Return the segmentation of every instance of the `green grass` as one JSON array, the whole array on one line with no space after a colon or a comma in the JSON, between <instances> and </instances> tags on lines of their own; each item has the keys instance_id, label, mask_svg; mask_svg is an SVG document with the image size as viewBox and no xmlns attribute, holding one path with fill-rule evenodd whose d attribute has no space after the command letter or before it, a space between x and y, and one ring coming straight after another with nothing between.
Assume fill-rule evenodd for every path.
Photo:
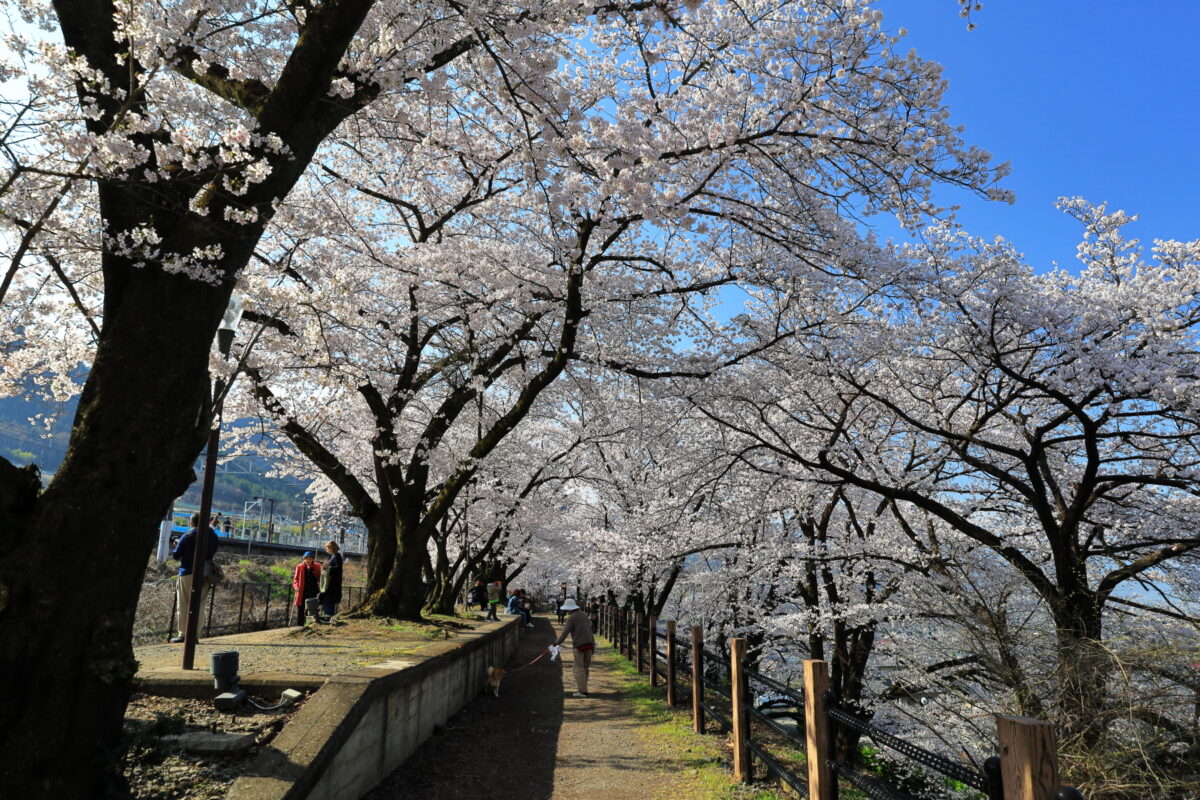
<instances>
[{"instance_id":1,"label":"green grass","mask_svg":"<svg viewBox=\"0 0 1200 800\"><path fill-rule=\"evenodd\" d=\"M635 665L609 646L601 648L601 657L608 659L622 679L623 696L632 703L639 717L651 723L644 735L651 741L684 753L682 767L697 770L692 791L680 793L676 787L662 799L678 797L688 800L784 800L795 796L788 787L755 785L747 787L734 783L729 765L731 756L727 735L700 735L693 732L690 710L682 707L671 709L665 705L663 687L650 687L648 676L637 673ZM807 758L804 750L773 731L767 731L765 736L759 740L771 755L803 777ZM869 800L859 790L839 780L839 797L843 800ZM753 735L761 736L757 725Z\"/></svg>"}]
</instances>

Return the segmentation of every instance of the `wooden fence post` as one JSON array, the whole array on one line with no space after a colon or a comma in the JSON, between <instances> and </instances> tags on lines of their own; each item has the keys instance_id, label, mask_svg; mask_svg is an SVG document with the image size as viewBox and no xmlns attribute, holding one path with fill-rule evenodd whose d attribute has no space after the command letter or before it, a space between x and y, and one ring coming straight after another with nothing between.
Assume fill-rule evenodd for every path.
<instances>
[{"instance_id":1,"label":"wooden fence post","mask_svg":"<svg viewBox=\"0 0 1200 800\"><path fill-rule=\"evenodd\" d=\"M703 678L703 633L700 626L692 626L692 694L693 716L693 728L696 733L704 733L705 728L704 711L702 704L704 695Z\"/></svg>"},{"instance_id":2,"label":"wooden fence post","mask_svg":"<svg viewBox=\"0 0 1200 800\"><path fill-rule=\"evenodd\" d=\"M636 641L636 666L639 673L643 671L644 662L645 622L645 617L641 614L637 614L634 634Z\"/></svg>"},{"instance_id":3,"label":"wooden fence post","mask_svg":"<svg viewBox=\"0 0 1200 800\"><path fill-rule=\"evenodd\" d=\"M653 616L649 616L647 626L648 652L648 657L650 680L651 687L656 687L658 684L657 661L657 618Z\"/></svg>"},{"instance_id":4,"label":"wooden fence post","mask_svg":"<svg viewBox=\"0 0 1200 800\"><path fill-rule=\"evenodd\" d=\"M1036 719L1017 716L998 716L997 729L1000 748L1001 768L1004 800L1053 800L1059 785L1054 731L1052 724Z\"/></svg>"},{"instance_id":5,"label":"wooden fence post","mask_svg":"<svg viewBox=\"0 0 1200 800\"><path fill-rule=\"evenodd\" d=\"M833 800L836 796L834 781L828 762L830 758L826 693L829 688L828 664L821 660L804 660L804 701L806 737L808 783L810 800Z\"/></svg>"},{"instance_id":6,"label":"wooden fence post","mask_svg":"<svg viewBox=\"0 0 1200 800\"><path fill-rule=\"evenodd\" d=\"M627 657L630 661L634 660L636 652L636 645L638 617L635 611L629 610L627 617L627 646L628 648Z\"/></svg>"},{"instance_id":7,"label":"wooden fence post","mask_svg":"<svg viewBox=\"0 0 1200 800\"><path fill-rule=\"evenodd\" d=\"M743 783L749 783L752 777L749 744L750 729L747 705L750 701L747 696L748 682L744 667L746 642L744 638L731 638L730 644L731 707L732 711L734 780Z\"/></svg>"},{"instance_id":8,"label":"wooden fence post","mask_svg":"<svg viewBox=\"0 0 1200 800\"><path fill-rule=\"evenodd\" d=\"M676 704L676 667L677 661L675 637L676 633L676 621L670 619L667 623L666 656L666 702L669 708Z\"/></svg>"}]
</instances>

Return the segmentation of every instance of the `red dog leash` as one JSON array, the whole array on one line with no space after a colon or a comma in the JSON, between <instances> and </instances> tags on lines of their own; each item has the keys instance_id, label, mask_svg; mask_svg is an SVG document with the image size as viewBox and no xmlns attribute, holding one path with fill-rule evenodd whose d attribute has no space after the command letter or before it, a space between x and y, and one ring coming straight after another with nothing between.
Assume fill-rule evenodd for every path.
<instances>
[{"instance_id":1,"label":"red dog leash","mask_svg":"<svg viewBox=\"0 0 1200 800\"><path fill-rule=\"evenodd\" d=\"M527 664L509 671L508 670L507 674L511 674L529 667L538 662L548 654L549 650L543 651L540 655Z\"/></svg>"}]
</instances>

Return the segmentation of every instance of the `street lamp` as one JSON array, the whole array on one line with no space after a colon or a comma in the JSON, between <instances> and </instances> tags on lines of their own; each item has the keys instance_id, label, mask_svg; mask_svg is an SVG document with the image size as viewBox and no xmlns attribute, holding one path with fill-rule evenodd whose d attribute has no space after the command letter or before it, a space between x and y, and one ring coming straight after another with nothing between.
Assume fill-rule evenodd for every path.
<instances>
[{"instance_id":1,"label":"street lamp","mask_svg":"<svg viewBox=\"0 0 1200 800\"><path fill-rule=\"evenodd\" d=\"M206 547L209 518L211 514L215 475L219 446L221 419L226 386L224 376L219 376L212 384L212 421L210 425L203 479L200 509L200 518L193 544L192 581L184 637L182 668L186 670L193 669L198 626L202 603L207 551ZM224 361L228 359L234 336L243 313L243 308L239 294L233 291L217 332L218 349Z\"/></svg>"}]
</instances>

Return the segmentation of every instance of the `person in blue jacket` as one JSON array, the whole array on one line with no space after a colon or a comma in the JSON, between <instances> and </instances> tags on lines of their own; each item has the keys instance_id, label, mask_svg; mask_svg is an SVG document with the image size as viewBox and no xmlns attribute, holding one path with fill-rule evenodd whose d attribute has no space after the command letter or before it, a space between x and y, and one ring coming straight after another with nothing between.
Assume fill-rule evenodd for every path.
<instances>
[{"instance_id":1,"label":"person in blue jacket","mask_svg":"<svg viewBox=\"0 0 1200 800\"><path fill-rule=\"evenodd\" d=\"M519 590L513 589L507 605L507 611L513 614L517 614L521 616L525 627L532 628L530 612L524 608L524 601Z\"/></svg>"},{"instance_id":2,"label":"person in blue jacket","mask_svg":"<svg viewBox=\"0 0 1200 800\"><path fill-rule=\"evenodd\" d=\"M177 606L176 619L177 635L170 640L173 643L182 642L186 626L188 603L192 588L192 571L194 551L200 524L200 513L193 513L190 520L191 529L180 538L170 557L180 562L177 583ZM204 532L205 551L203 555L202 563L206 568L204 593L201 608L206 607L208 598L212 591L212 580L215 576L208 566L212 561L219 546L219 539L215 531L206 525Z\"/></svg>"}]
</instances>

